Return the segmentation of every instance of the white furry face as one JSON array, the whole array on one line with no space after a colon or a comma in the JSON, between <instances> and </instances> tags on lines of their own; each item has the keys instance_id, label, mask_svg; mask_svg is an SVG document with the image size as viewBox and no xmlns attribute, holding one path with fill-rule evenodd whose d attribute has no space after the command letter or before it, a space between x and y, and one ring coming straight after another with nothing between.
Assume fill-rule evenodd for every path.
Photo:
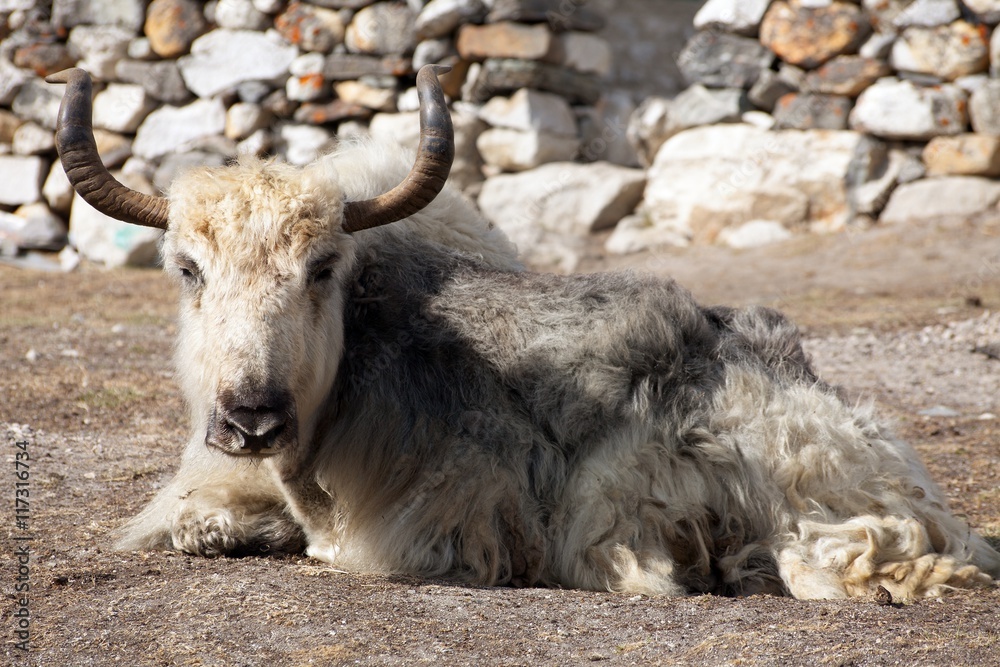
<instances>
[{"instance_id":1,"label":"white furry face","mask_svg":"<svg viewBox=\"0 0 1000 667\"><path fill-rule=\"evenodd\" d=\"M341 231L343 201L335 174L322 167L300 169L251 161L233 167L195 170L177 180L171 192L171 219L164 246L165 267L181 286L181 330L176 354L181 381L192 412L194 427L204 431L206 443L231 455L264 457L289 449L313 430L316 409L326 396L335 376L343 345L344 284L355 257L354 239Z\"/></svg>"}]
</instances>

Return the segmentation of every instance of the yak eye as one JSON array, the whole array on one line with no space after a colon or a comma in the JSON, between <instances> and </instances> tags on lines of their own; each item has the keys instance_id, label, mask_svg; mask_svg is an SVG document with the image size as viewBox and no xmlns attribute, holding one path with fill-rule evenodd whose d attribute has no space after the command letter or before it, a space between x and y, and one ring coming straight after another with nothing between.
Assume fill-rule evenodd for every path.
<instances>
[{"instance_id":1,"label":"yak eye","mask_svg":"<svg viewBox=\"0 0 1000 667\"><path fill-rule=\"evenodd\" d=\"M194 284L201 282L202 278L201 273L196 263L191 259L187 257L181 257L176 259L176 263L178 271L182 279L185 283Z\"/></svg>"},{"instance_id":2,"label":"yak eye","mask_svg":"<svg viewBox=\"0 0 1000 667\"><path fill-rule=\"evenodd\" d=\"M332 254L314 263L310 271L310 278L313 283L321 283L329 280L333 277L335 264L339 257L337 254Z\"/></svg>"}]
</instances>

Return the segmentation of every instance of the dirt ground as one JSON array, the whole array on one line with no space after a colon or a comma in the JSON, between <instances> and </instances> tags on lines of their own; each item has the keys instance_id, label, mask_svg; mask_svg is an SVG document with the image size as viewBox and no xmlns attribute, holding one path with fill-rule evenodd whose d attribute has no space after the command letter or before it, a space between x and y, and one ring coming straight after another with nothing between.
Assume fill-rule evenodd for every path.
<instances>
[{"instance_id":1,"label":"dirt ground","mask_svg":"<svg viewBox=\"0 0 1000 667\"><path fill-rule=\"evenodd\" d=\"M175 469L185 436L185 414L170 368L175 291L159 271L85 269L69 275L39 273L0 265L0 430L5 468L0 485L6 517L0 567L4 600L1 639L5 664L58 665L300 665L379 664L520 665L600 663L654 665L1000 665L1000 590L961 592L942 600L883 606L872 600L812 602L770 597L661 599L550 589L467 588L442 582L345 573L304 557L206 560L173 553L117 553L110 550L110 531L142 506ZM1000 240L1000 218L890 227L836 236L800 238L776 247L739 252L717 248L660 251L623 259L602 257L596 238L586 270L630 267L676 277L706 303L762 303L782 308L801 324L819 372L861 400L873 400L899 433L914 444L960 515L1000 546ZM18 547L29 544L30 653L16 649ZM30 453L28 531L15 524L15 454L20 440Z\"/></svg>"}]
</instances>

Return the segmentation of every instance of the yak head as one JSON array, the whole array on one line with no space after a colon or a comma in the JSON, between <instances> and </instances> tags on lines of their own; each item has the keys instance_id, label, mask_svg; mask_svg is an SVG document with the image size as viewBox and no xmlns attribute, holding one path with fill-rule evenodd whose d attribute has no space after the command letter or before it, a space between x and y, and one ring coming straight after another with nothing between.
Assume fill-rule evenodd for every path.
<instances>
[{"instance_id":1,"label":"yak head","mask_svg":"<svg viewBox=\"0 0 1000 667\"><path fill-rule=\"evenodd\" d=\"M180 377L198 431L203 431L206 444L234 456L267 457L292 449L332 385L343 348L343 306L355 252L354 232L398 221L420 211L437 196L446 181L455 150L450 117L436 76L441 68L426 66L418 74L417 85L421 101L421 138L416 160L408 176L397 187L371 199L347 202L334 169L322 160L304 168L246 158L226 167L192 170L174 181L166 198L133 191L115 180L102 164L92 135L91 77L77 68L49 77L50 82L68 84L59 113L57 144L63 166L76 191L95 209L124 222L166 229L162 251L166 270L179 282L181 295L181 329L176 353Z\"/></svg>"}]
</instances>

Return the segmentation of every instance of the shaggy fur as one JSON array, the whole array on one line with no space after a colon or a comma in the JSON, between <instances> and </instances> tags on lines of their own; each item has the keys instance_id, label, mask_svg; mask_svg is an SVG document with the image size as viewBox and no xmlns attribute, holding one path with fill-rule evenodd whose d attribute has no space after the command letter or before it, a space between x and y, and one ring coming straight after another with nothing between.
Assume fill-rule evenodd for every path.
<instances>
[{"instance_id":1,"label":"shaggy fur","mask_svg":"<svg viewBox=\"0 0 1000 667\"><path fill-rule=\"evenodd\" d=\"M348 236L340 231L343 198L373 197L401 180L410 163L385 148L352 146L304 170L249 161L233 167L193 171L170 193L172 218L164 249L167 266L183 285L177 365L191 413L192 435L176 478L124 530L120 548L173 548L207 556L305 548L310 555L349 569L444 577L481 584L545 585L653 594L769 592L813 599L868 595L880 584L900 599L940 594L952 587L988 586L1000 572L1000 556L949 512L942 494L910 448L883 433L867 410L850 407L812 373L795 328L774 310L702 308L674 282L626 273L563 277L522 272L509 242L448 189L429 208L405 222ZM222 394L285 391L294 398L297 439L263 462L230 457L205 446L206 433Z\"/></svg>"}]
</instances>

